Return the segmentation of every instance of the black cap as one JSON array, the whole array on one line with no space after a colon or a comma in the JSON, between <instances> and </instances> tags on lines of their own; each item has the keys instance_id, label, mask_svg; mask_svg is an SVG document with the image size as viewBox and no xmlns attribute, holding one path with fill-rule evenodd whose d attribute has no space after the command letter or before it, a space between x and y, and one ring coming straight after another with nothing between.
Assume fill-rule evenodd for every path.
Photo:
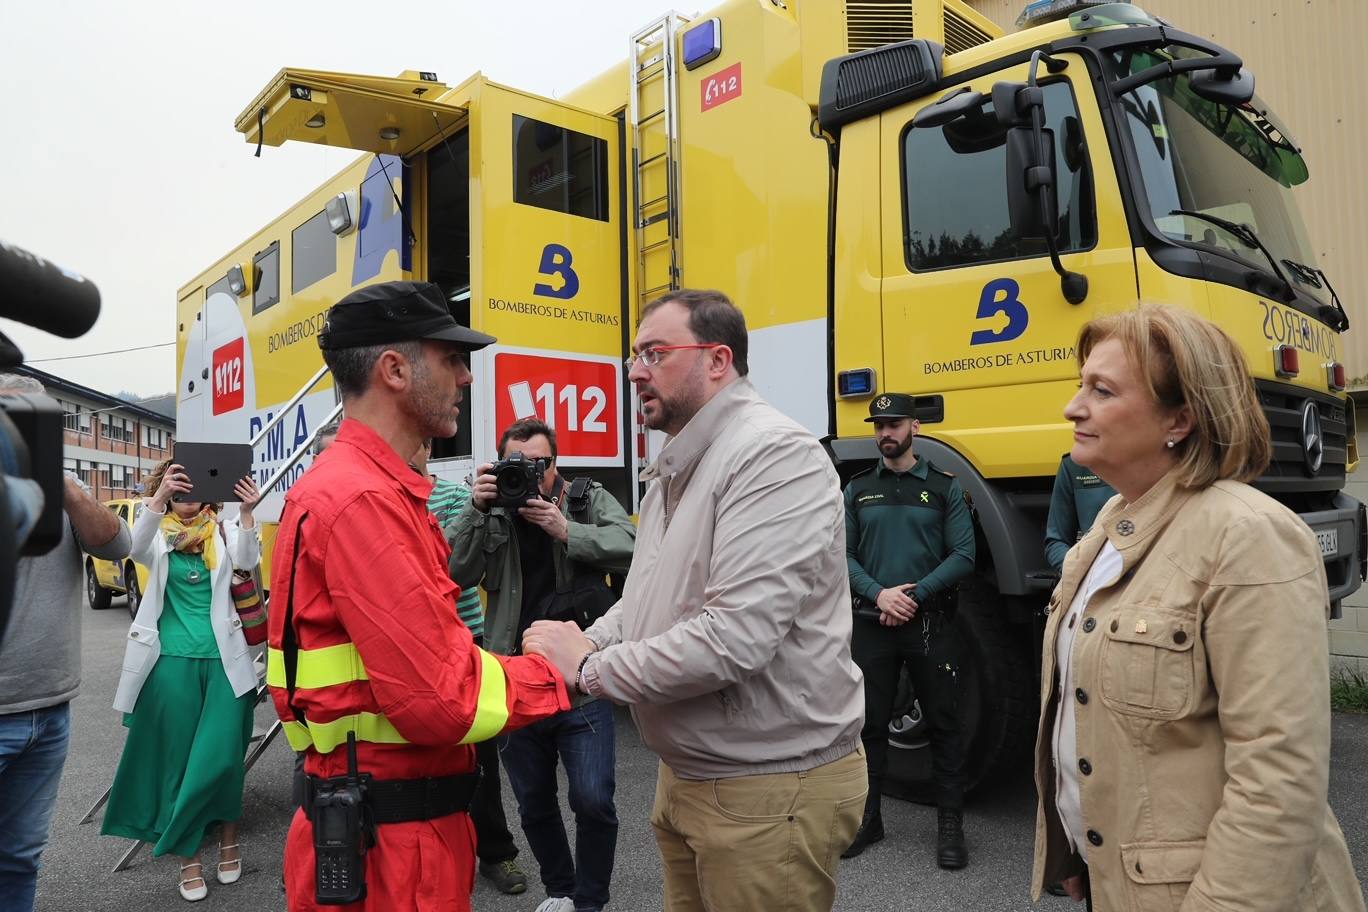
<instances>
[{"instance_id":1,"label":"black cap","mask_svg":"<svg viewBox=\"0 0 1368 912\"><path fill-rule=\"evenodd\" d=\"M460 325L452 315L441 289L436 284L425 282L393 281L370 285L349 294L330 308L318 338L320 349L333 350L425 339L442 340L455 343L466 351L475 351L495 342L496 338Z\"/></svg>"},{"instance_id":2,"label":"black cap","mask_svg":"<svg viewBox=\"0 0 1368 912\"><path fill-rule=\"evenodd\" d=\"M906 418L912 419L916 417L915 410L916 403L914 395L899 393L885 393L878 396L871 402L869 407L870 417L866 418L866 422L885 419Z\"/></svg>"}]
</instances>

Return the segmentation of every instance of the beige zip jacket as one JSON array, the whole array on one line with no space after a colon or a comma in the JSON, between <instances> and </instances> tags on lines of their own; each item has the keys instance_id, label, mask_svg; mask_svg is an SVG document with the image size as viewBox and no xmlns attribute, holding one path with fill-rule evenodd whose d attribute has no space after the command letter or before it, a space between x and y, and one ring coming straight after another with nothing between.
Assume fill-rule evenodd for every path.
<instances>
[{"instance_id":1,"label":"beige zip jacket","mask_svg":"<svg viewBox=\"0 0 1368 912\"><path fill-rule=\"evenodd\" d=\"M1363 912L1364 902L1341 831L1327 803L1330 732L1326 576L1314 535L1294 513L1245 484L1223 481L1201 490L1177 486L1172 472L1132 505L1115 496L1100 513L1090 532L1069 552L1050 605L1043 652L1043 700L1036 756L1038 811L1032 893L1081 869L1079 856L1072 854L1055 805L1052 736L1057 711L1075 713L1080 790L1094 907L1100 910L1215 912ZM1075 635L1072 659L1077 689L1059 694L1055 644L1062 617L1106 540L1121 553L1124 569L1118 581L1091 597Z\"/></svg>"},{"instance_id":2,"label":"beige zip jacket","mask_svg":"<svg viewBox=\"0 0 1368 912\"><path fill-rule=\"evenodd\" d=\"M599 648L585 663L584 680L589 693L631 705L642 738L678 776L695 780L807 770L846 756L857 748L863 719L862 675L849 656L852 618L845 561L844 514L838 478L828 456L813 436L762 400L744 377L717 393L663 449L657 461L642 474L651 484L642 506L635 554L622 600L586 633Z\"/></svg>"}]
</instances>

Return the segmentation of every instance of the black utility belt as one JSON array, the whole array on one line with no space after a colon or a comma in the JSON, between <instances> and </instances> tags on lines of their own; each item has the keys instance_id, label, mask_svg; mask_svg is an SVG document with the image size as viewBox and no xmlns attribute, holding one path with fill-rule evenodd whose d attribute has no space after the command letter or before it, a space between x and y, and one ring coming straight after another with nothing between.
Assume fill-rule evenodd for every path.
<instances>
[{"instance_id":1,"label":"black utility belt","mask_svg":"<svg viewBox=\"0 0 1368 912\"><path fill-rule=\"evenodd\" d=\"M958 603L957 590L951 590L923 602L912 595L912 599L917 602L918 607L917 614L933 614L949 616L954 614ZM852 608L855 615L868 620L879 620L881 613L876 602L852 593Z\"/></svg>"},{"instance_id":2,"label":"black utility belt","mask_svg":"<svg viewBox=\"0 0 1368 912\"><path fill-rule=\"evenodd\" d=\"M386 824L429 820L468 811L481 778L481 771L449 776L412 779L375 780L365 773L358 777L369 824ZM323 778L310 775L305 777L305 792L302 806L309 820L314 820L314 797L321 792L338 791L348 788L348 777Z\"/></svg>"}]
</instances>

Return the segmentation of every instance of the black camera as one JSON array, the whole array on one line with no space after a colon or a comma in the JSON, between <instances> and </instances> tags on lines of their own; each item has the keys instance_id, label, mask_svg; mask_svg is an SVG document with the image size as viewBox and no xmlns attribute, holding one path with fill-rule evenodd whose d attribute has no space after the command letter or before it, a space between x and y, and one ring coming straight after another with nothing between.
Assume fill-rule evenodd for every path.
<instances>
[{"instance_id":1,"label":"black camera","mask_svg":"<svg viewBox=\"0 0 1368 912\"><path fill-rule=\"evenodd\" d=\"M516 509L531 501L541 499L540 485L545 475L548 459L527 459L523 453L514 451L493 465L490 470L496 479L497 495L491 506L509 509Z\"/></svg>"},{"instance_id":2,"label":"black camera","mask_svg":"<svg viewBox=\"0 0 1368 912\"><path fill-rule=\"evenodd\" d=\"M61 541L63 524L63 417L61 407L49 397L34 394L0 395L0 639L4 635L13 596L17 557L46 553ZM0 241L0 287L6 290L0 298L0 316L68 338L76 338L88 331L100 314L99 290L89 281L23 249ZM0 332L0 370L9 370L23 363L22 352Z\"/></svg>"}]
</instances>

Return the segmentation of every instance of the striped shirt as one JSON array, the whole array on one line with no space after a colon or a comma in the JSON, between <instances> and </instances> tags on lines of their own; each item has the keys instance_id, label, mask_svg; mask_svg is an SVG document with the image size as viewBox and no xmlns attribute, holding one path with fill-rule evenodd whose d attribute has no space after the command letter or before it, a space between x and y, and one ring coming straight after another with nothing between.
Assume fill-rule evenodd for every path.
<instances>
[{"instance_id":1,"label":"striped shirt","mask_svg":"<svg viewBox=\"0 0 1368 912\"><path fill-rule=\"evenodd\" d=\"M470 499L472 491L463 485L441 478L435 478L435 485L428 501L428 509L436 518L443 529L454 522ZM457 604L459 617L475 637L482 637L484 630L484 609L479 596L478 588L473 587L467 591L462 591Z\"/></svg>"}]
</instances>

